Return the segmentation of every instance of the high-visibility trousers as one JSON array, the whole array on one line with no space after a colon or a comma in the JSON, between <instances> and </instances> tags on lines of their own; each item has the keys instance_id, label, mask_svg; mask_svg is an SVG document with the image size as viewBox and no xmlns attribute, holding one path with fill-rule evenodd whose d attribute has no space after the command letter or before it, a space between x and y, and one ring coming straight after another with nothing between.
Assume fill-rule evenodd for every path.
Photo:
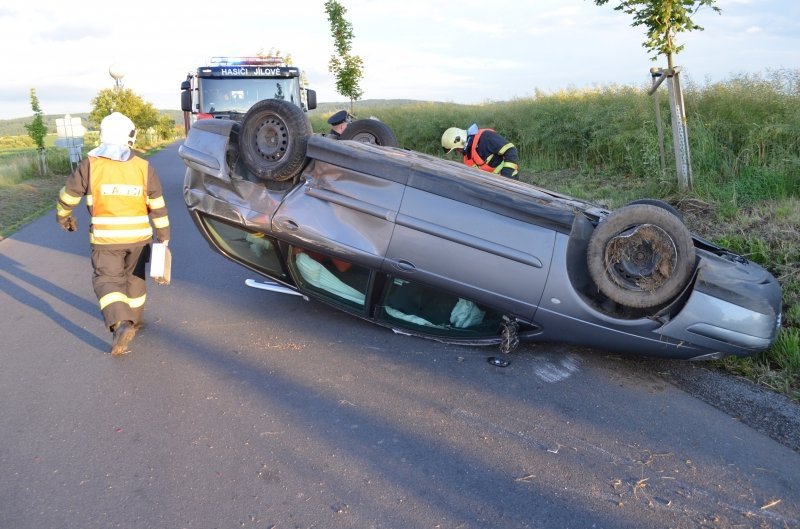
<instances>
[{"instance_id":1,"label":"high-visibility trousers","mask_svg":"<svg viewBox=\"0 0 800 529\"><path fill-rule=\"evenodd\" d=\"M91 256L93 271L92 283L106 326L111 330L115 323L127 320L137 324L141 322L146 296L145 265L149 257L150 245L145 245L121 249L105 249L100 246L93 246Z\"/></svg>"}]
</instances>

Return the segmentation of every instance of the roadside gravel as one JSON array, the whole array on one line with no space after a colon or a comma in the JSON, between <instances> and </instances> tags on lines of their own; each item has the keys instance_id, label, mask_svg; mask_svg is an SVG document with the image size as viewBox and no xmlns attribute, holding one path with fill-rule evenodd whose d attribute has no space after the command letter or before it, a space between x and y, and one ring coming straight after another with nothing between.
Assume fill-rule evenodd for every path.
<instances>
[{"instance_id":1,"label":"roadside gravel","mask_svg":"<svg viewBox=\"0 0 800 529\"><path fill-rule=\"evenodd\" d=\"M709 368L700 363L684 362L658 361L655 368L663 378L690 394L727 413L732 417L755 429L796 452L800 452L800 405L787 397L757 385L751 381ZM651 363L650 370L654 369Z\"/></svg>"}]
</instances>

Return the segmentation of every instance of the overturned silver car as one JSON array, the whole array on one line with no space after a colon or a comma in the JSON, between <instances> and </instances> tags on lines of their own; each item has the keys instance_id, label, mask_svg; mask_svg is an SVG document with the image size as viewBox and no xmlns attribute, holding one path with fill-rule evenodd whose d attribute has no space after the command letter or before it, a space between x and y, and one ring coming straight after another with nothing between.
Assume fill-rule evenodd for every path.
<instances>
[{"instance_id":1,"label":"overturned silver car","mask_svg":"<svg viewBox=\"0 0 800 529\"><path fill-rule=\"evenodd\" d=\"M179 152L187 167L183 196L196 225L215 251L268 278L253 285L303 295L399 332L454 343L499 344L507 352L518 340L561 342L633 354L690 359L753 355L774 343L780 327L781 289L775 278L763 268L688 231L675 209L658 200L643 200L612 211L518 181L502 178L429 155L398 148L388 127L357 122L358 140L336 140L313 133L303 110L282 101L264 100L250 109L243 121L211 120L195 122Z\"/></svg>"}]
</instances>

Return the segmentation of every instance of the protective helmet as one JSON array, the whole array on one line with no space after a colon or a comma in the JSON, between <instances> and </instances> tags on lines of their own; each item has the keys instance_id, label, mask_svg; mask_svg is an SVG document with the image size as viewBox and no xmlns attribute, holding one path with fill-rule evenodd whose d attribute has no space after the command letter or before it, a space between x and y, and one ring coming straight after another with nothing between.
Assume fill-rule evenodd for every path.
<instances>
[{"instance_id":1,"label":"protective helmet","mask_svg":"<svg viewBox=\"0 0 800 529\"><path fill-rule=\"evenodd\" d=\"M114 112L102 119L100 126L100 143L123 146L128 147L132 146L136 138L136 129L134 123L126 116L118 112Z\"/></svg>"},{"instance_id":2,"label":"protective helmet","mask_svg":"<svg viewBox=\"0 0 800 529\"><path fill-rule=\"evenodd\" d=\"M454 149L463 149L465 146L467 138L467 131L456 127L451 127L446 130L442 136L441 143L446 152L450 152Z\"/></svg>"}]
</instances>

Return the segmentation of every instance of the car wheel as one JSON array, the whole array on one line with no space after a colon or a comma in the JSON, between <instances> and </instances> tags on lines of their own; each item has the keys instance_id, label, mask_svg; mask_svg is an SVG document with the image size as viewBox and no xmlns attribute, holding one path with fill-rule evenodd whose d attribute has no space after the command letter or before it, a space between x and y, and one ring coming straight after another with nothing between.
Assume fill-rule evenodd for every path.
<instances>
[{"instance_id":1,"label":"car wheel","mask_svg":"<svg viewBox=\"0 0 800 529\"><path fill-rule=\"evenodd\" d=\"M361 119L350 123L340 137L343 140L355 140L382 146L395 147L399 147L399 143L394 133L390 127L384 123L375 119Z\"/></svg>"},{"instance_id":2,"label":"car wheel","mask_svg":"<svg viewBox=\"0 0 800 529\"><path fill-rule=\"evenodd\" d=\"M311 125L300 107L286 101L271 99L266 99L255 104L244 116L239 137L239 151L248 170L261 179L271 181L283 181L291 179L300 173L305 162L308 139L313 133Z\"/></svg>"},{"instance_id":3,"label":"car wheel","mask_svg":"<svg viewBox=\"0 0 800 529\"><path fill-rule=\"evenodd\" d=\"M664 201L656 199L646 198L645 199L641 199L630 202L628 205L643 204L647 204L657 206L662 208L668 211L683 221L683 215L674 207L670 204Z\"/></svg>"},{"instance_id":4,"label":"car wheel","mask_svg":"<svg viewBox=\"0 0 800 529\"><path fill-rule=\"evenodd\" d=\"M590 239L587 254L589 273L600 291L610 299L624 306L635 308L649 308L663 304L671 300L681 292L691 277L695 264L695 250L690 232L680 219L661 206L650 204L635 204L626 206L609 214L595 229Z\"/></svg>"}]
</instances>

